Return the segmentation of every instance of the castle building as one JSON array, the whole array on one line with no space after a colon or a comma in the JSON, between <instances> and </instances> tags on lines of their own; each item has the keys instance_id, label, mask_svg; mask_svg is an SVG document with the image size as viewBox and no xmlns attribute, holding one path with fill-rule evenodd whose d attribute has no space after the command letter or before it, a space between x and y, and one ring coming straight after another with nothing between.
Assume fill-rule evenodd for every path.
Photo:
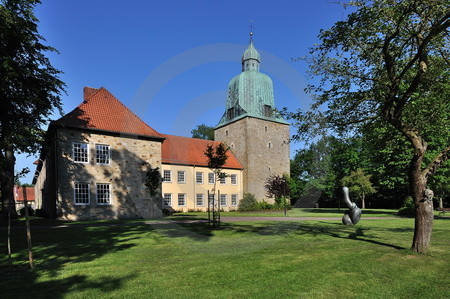
<instances>
[{"instance_id":1,"label":"castle building","mask_svg":"<svg viewBox=\"0 0 450 299\"><path fill-rule=\"evenodd\" d=\"M208 167L208 162L204 152L208 145L217 146L220 142L169 135L160 134L144 122L117 99L107 89L84 87L84 101L68 114L51 123L47 132L45 145L38 161L34 179L36 201L49 217L72 220L91 219L154 218L162 217L162 210L167 207L178 211L207 210L208 194L216 179L213 172ZM222 210L236 210L242 195L242 166L230 151L223 170L228 176L218 181L218 188L221 192L218 201ZM151 196L145 185L147 171L151 168L159 168L163 181L158 191L160 196Z\"/></svg>"},{"instance_id":2,"label":"castle building","mask_svg":"<svg viewBox=\"0 0 450 299\"><path fill-rule=\"evenodd\" d=\"M259 199L266 199L265 184L270 175L289 174L289 124L274 112L275 107L272 80L266 75L258 71L261 59L251 40L242 57L242 72L229 82L226 110L215 130L215 141L161 134L145 123L106 89L85 87L82 103L68 114L51 123L47 132L45 144L41 152L34 178L36 203L51 217L72 220L91 219L162 218L162 210L167 207L177 211L208 210L208 193L215 185L219 191L217 201L220 208L226 211L237 209L244 193L252 193ZM208 162L204 153L208 145L217 146L222 141L230 147L227 161L223 167L226 177L216 178L213 171L208 168ZM161 172L162 182L156 196L151 196L145 184L147 174L150 169L158 168Z\"/></svg>"},{"instance_id":3,"label":"castle building","mask_svg":"<svg viewBox=\"0 0 450 299\"><path fill-rule=\"evenodd\" d=\"M290 173L290 166L289 125L275 110L273 84L270 77L260 72L261 55L254 47L252 37L248 46L242 56L242 72L231 80L228 86L228 93L226 103L226 110L215 129L215 140L221 141L228 145L231 150L243 166L243 193L253 193L257 199L267 199L266 192L264 186L268 178L273 175L282 175Z\"/></svg>"}]
</instances>

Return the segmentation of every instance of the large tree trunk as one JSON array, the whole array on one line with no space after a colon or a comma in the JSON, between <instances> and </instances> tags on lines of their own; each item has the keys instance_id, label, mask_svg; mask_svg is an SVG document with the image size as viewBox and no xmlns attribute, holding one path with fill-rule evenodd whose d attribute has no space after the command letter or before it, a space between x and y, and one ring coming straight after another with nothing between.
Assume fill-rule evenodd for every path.
<instances>
[{"instance_id":1,"label":"large tree trunk","mask_svg":"<svg viewBox=\"0 0 450 299\"><path fill-rule=\"evenodd\" d=\"M411 250L418 253L426 253L430 245L434 215L433 210L432 195L432 191L426 189L427 180L421 172L421 165L423 158L423 154L416 155L411 162L409 175L410 177L410 184L412 196L414 200L416 208L415 225L414 236Z\"/></svg>"},{"instance_id":2,"label":"large tree trunk","mask_svg":"<svg viewBox=\"0 0 450 299\"><path fill-rule=\"evenodd\" d=\"M14 189L14 176L15 162L15 158L12 145L5 146L4 152L0 153L0 180L1 184L0 188L1 194L1 198L3 205L4 209L2 212L4 215L9 212L12 218L16 218L17 216L13 191Z\"/></svg>"}]
</instances>

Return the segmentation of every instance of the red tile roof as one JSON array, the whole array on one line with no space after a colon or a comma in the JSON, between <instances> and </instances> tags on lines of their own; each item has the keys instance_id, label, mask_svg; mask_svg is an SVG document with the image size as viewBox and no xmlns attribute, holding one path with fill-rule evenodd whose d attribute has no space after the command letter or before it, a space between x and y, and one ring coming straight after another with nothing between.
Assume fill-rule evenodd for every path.
<instances>
[{"instance_id":1,"label":"red tile roof","mask_svg":"<svg viewBox=\"0 0 450 299\"><path fill-rule=\"evenodd\" d=\"M217 146L220 142L200 139L162 134L166 138L162 145L162 163L171 164L191 165L200 166L208 166L208 161L206 156L204 155L207 145ZM224 167L225 168L242 169L243 167L231 151L228 151L228 158Z\"/></svg>"},{"instance_id":2,"label":"red tile roof","mask_svg":"<svg viewBox=\"0 0 450 299\"><path fill-rule=\"evenodd\" d=\"M23 187L20 187L16 185L14 187L14 198L16 202L23 202L24 200L24 196ZM35 199L35 188L33 187L25 187L26 191L27 198L27 202L34 201Z\"/></svg>"},{"instance_id":3,"label":"red tile roof","mask_svg":"<svg viewBox=\"0 0 450 299\"><path fill-rule=\"evenodd\" d=\"M98 89L86 87L84 89L84 101L77 107L69 113L56 121L56 124L71 127L93 129L136 135L161 138L163 136L149 126L123 104L106 89L102 87Z\"/></svg>"}]
</instances>

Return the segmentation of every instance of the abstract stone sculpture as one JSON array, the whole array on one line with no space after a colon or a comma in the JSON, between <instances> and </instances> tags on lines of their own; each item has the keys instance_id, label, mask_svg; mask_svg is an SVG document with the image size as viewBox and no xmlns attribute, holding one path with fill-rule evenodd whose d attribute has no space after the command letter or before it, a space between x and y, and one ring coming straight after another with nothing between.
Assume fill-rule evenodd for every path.
<instances>
[{"instance_id":1,"label":"abstract stone sculpture","mask_svg":"<svg viewBox=\"0 0 450 299\"><path fill-rule=\"evenodd\" d=\"M349 191L347 187L343 187L344 197L344 201L347 206L350 209L345 212L345 213L342 219L342 223L345 225L353 225L359 222L361 215L361 209L357 207L355 203L350 201L349 195Z\"/></svg>"}]
</instances>

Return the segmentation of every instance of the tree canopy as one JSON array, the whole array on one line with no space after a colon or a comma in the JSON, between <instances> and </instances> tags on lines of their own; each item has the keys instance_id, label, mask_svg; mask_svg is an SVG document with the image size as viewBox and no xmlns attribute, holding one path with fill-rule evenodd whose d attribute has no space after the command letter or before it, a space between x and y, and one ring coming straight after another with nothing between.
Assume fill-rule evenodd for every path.
<instances>
[{"instance_id":1,"label":"tree canopy","mask_svg":"<svg viewBox=\"0 0 450 299\"><path fill-rule=\"evenodd\" d=\"M351 1L345 5L354 9L343 21L336 22L334 26L327 30L322 30L319 35L321 42L312 48L306 60L310 63L310 76L315 81L306 88L313 96L314 101L310 111L299 111L290 116L297 120L298 131L297 138L310 138L318 133L331 132L342 135L350 134L370 128L371 123L379 122L389 132L397 132L401 138L407 142L409 150L408 180L411 194L416 205L416 222L412 250L425 253L428 249L431 235L433 214L432 205L429 200L424 200L427 181L448 158L450 150L450 112L449 91L450 36L448 30L450 26L450 3L442 0L375 0L371 1Z\"/></svg>"},{"instance_id":2,"label":"tree canopy","mask_svg":"<svg viewBox=\"0 0 450 299\"><path fill-rule=\"evenodd\" d=\"M41 2L37 0L0 0L0 121L0 170L1 198L4 207L14 213L14 203L12 193L14 181L15 153L27 153L34 154L39 149L43 134L42 128L49 120L55 108L61 112L61 93L64 92L65 85L59 78L61 72L52 66L46 54L57 50L44 44L45 40L38 32L38 21L33 12L34 7Z\"/></svg>"},{"instance_id":3,"label":"tree canopy","mask_svg":"<svg viewBox=\"0 0 450 299\"><path fill-rule=\"evenodd\" d=\"M199 124L201 125L197 125L191 132L193 138L196 138L208 140L214 140L214 127L209 126L205 124Z\"/></svg>"}]
</instances>

